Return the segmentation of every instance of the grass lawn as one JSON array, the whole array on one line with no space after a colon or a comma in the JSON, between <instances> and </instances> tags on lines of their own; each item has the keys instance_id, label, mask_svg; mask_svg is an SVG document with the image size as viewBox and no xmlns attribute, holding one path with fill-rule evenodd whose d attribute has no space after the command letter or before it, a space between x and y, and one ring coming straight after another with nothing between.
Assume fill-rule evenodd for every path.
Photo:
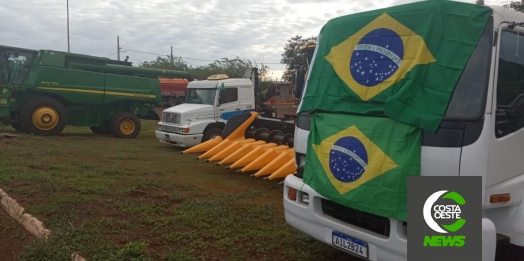
<instances>
[{"instance_id":1,"label":"grass lawn","mask_svg":"<svg viewBox=\"0 0 524 261\"><path fill-rule=\"evenodd\" d=\"M27 241L21 251L20 260L69 260L72 251L79 251L89 260L311 260L351 260L348 255L314 240L296 231L285 223L282 202L282 186L277 182L254 178L201 161L195 160L193 155L178 154L178 149L158 143L154 136L156 121L143 121L142 131L139 137L133 140L119 139L108 136L92 134L88 128L67 127L59 137L44 137L20 134L17 138L0 140L0 187L53 231L49 243ZM9 127L0 126L0 132L15 132Z\"/></svg>"}]
</instances>

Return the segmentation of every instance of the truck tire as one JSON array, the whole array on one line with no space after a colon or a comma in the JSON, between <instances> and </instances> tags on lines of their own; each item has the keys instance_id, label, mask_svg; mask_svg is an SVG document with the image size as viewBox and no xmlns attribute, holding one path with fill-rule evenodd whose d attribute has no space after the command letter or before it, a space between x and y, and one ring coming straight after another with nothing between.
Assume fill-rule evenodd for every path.
<instances>
[{"instance_id":1,"label":"truck tire","mask_svg":"<svg viewBox=\"0 0 524 261\"><path fill-rule=\"evenodd\" d=\"M208 140L213 139L217 136L220 136L222 133L222 128L218 127L211 127L204 132L201 142L202 143Z\"/></svg>"},{"instance_id":2,"label":"truck tire","mask_svg":"<svg viewBox=\"0 0 524 261\"><path fill-rule=\"evenodd\" d=\"M108 127L101 127L94 126L90 127L91 131L95 134L103 135L107 135L112 133L111 129Z\"/></svg>"},{"instance_id":3,"label":"truck tire","mask_svg":"<svg viewBox=\"0 0 524 261\"><path fill-rule=\"evenodd\" d=\"M29 133L44 136L48 136L57 135L63 131L67 123L67 113L63 105L57 100L53 98L45 96L37 97L31 100L24 105L20 113L20 118L19 120L21 129Z\"/></svg>"},{"instance_id":4,"label":"truck tire","mask_svg":"<svg viewBox=\"0 0 524 261\"><path fill-rule=\"evenodd\" d=\"M128 112L121 112L114 117L111 123L111 130L114 137L121 138L128 138L132 139L137 137L141 130L141 123L139 119L135 114Z\"/></svg>"}]
</instances>

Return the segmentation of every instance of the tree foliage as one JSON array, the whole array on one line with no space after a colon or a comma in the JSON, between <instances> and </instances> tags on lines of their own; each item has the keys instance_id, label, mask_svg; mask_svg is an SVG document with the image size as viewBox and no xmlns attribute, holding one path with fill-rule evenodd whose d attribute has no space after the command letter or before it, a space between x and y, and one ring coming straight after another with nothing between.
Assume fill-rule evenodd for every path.
<instances>
[{"instance_id":1,"label":"tree foliage","mask_svg":"<svg viewBox=\"0 0 524 261\"><path fill-rule=\"evenodd\" d=\"M286 65L286 69L282 75L283 80L292 81L294 82L294 75L298 69L306 67L306 62L304 53L300 52L300 46L304 45L308 43L317 41L317 37L315 36L307 38L302 37L297 35L291 38L286 44L284 48L282 55L281 63Z\"/></svg>"},{"instance_id":2,"label":"tree foliage","mask_svg":"<svg viewBox=\"0 0 524 261\"><path fill-rule=\"evenodd\" d=\"M156 60L147 62L143 62L139 65L140 67L151 68L162 69L180 71L187 71L191 68L190 67L182 58L183 57L171 57L169 54L166 59L166 57L157 57Z\"/></svg>"},{"instance_id":3,"label":"tree foliage","mask_svg":"<svg viewBox=\"0 0 524 261\"><path fill-rule=\"evenodd\" d=\"M521 1L513 1L508 4L510 5L504 5L504 7L512 9L519 12L523 12L524 14L524 3Z\"/></svg>"},{"instance_id":4,"label":"tree foliage","mask_svg":"<svg viewBox=\"0 0 524 261\"><path fill-rule=\"evenodd\" d=\"M231 78L242 78L247 69L258 67L259 75L260 80L268 76L268 66L261 64L260 66L255 62L248 59L242 59L238 57L232 59L228 58L224 58L217 60L205 65L195 66L190 65L180 57L171 57L171 55L167 55L166 57L157 57L156 60L143 62L139 64L140 67L182 71L188 71L197 79L202 80L214 74L226 74Z\"/></svg>"}]
</instances>

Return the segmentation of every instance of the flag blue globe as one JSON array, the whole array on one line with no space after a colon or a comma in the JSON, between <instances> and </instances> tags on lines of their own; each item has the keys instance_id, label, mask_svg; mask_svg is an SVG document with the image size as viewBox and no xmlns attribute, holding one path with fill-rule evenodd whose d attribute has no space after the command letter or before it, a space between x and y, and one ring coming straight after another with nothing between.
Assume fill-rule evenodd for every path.
<instances>
[{"instance_id":1,"label":"flag blue globe","mask_svg":"<svg viewBox=\"0 0 524 261\"><path fill-rule=\"evenodd\" d=\"M329 154L329 168L334 177L341 182L348 183L356 181L363 175L368 163L368 154L364 145L360 140L354 137L349 136L338 139L333 145Z\"/></svg>"},{"instance_id":2,"label":"flag blue globe","mask_svg":"<svg viewBox=\"0 0 524 261\"><path fill-rule=\"evenodd\" d=\"M392 76L398 69L402 62L404 51L403 41L397 33L390 29L380 28L370 32L363 37L356 46L350 59L350 71L352 76L355 81L364 86L371 87L380 84Z\"/></svg>"}]
</instances>

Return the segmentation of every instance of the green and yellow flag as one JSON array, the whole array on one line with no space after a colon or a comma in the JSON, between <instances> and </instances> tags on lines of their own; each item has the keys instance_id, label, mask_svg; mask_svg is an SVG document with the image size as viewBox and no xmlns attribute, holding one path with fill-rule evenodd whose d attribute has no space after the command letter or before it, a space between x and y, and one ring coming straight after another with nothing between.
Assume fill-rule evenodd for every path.
<instances>
[{"instance_id":1,"label":"green and yellow flag","mask_svg":"<svg viewBox=\"0 0 524 261\"><path fill-rule=\"evenodd\" d=\"M312 117L312 128L309 136L305 168L303 178L305 183L310 185L315 191L333 201L365 212L406 221L407 217L407 176L420 174L420 166L422 129L387 118L349 115L329 113L315 113Z\"/></svg>"},{"instance_id":2,"label":"green and yellow flag","mask_svg":"<svg viewBox=\"0 0 524 261\"><path fill-rule=\"evenodd\" d=\"M308 111L328 111L358 113L377 113L384 114L393 119L435 132L444 116L456 84L461 74L480 38L491 12L489 7L466 3L441 0L433 0L402 5L389 8L349 15L330 20L322 29L319 35L317 48L312 63L299 112Z\"/></svg>"}]
</instances>

